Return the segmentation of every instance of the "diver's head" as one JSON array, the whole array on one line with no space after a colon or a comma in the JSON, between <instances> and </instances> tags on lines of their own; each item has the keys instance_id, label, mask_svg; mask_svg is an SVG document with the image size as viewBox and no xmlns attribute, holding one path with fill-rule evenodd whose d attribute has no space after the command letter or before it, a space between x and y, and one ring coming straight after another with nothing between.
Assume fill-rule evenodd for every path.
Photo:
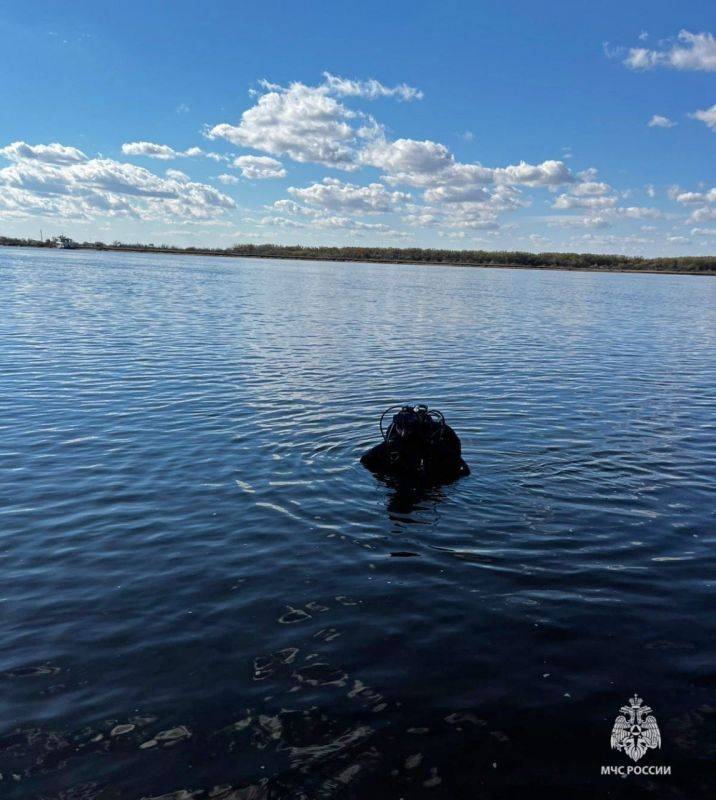
<instances>
[{"instance_id":1,"label":"diver's head","mask_svg":"<svg viewBox=\"0 0 716 800\"><path fill-rule=\"evenodd\" d=\"M435 442L439 429L438 423L430 414L426 406L404 406L395 414L386 434L385 438L388 449L388 456L391 466L395 471L408 474L424 475L428 468L431 449Z\"/></svg>"}]
</instances>

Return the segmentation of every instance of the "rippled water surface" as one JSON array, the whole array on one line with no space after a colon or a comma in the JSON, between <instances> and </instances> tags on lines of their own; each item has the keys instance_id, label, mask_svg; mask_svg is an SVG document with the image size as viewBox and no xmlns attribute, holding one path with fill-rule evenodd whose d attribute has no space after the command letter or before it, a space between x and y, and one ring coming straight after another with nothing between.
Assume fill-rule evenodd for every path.
<instances>
[{"instance_id":1,"label":"rippled water surface","mask_svg":"<svg viewBox=\"0 0 716 800\"><path fill-rule=\"evenodd\" d=\"M716 279L694 277L319 263L0 249L0 566L0 792L11 798L201 798L320 798L635 797L713 797L716 744L715 504ZM377 417L385 407L408 398L440 408L461 437L471 476L425 495L400 495L360 467L359 454L377 441ZM671 777L600 777L600 765L632 763L608 745L614 717L635 691L655 710L663 744L639 763L673 765Z\"/></svg>"}]
</instances>

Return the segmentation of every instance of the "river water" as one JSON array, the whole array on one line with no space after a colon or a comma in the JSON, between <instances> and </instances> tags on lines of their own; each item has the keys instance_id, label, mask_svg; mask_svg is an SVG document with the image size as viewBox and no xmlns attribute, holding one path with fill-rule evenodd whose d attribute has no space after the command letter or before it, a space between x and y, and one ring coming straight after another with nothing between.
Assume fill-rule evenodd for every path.
<instances>
[{"instance_id":1,"label":"river water","mask_svg":"<svg viewBox=\"0 0 716 800\"><path fill-rule=\"evenodd\" d=\"M706 277L328 263L0 249L0 773L0 793L14 798L303 798L712 797L716 751L715 486L716 472L716 280ZM360 467L359 455L378 440L377 419L384 408L406 399L440 408L461 438L471 476L426 494L400 494ZM600 766L635 764L609 745L614 718L636 692L653 710L662 738L637 764L672 766L671 776L600 776Z\"/></svg>"}]
</instances>

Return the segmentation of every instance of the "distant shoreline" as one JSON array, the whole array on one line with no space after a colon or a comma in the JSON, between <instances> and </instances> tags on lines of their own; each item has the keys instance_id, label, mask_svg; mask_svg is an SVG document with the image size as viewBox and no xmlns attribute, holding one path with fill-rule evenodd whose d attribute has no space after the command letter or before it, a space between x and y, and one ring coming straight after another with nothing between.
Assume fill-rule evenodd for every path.
<instances>
[{"instance_id":1,"label":"distant shoreline","mask_svg":"<svg viewBox=\"0 0 716 800\"><path fill-rule=\"evenodd\" d=\"M682 257L691 260L695 259L708 263L703 269L673 267L673 262L678 262L682 258L665 258L663 268L648 263L662 259L644 259L644 266L637 265L641 259L609 255L604 256L585 254L548 254L554 262L517 263L506 260L501 261L479 260L451 260L447 254L467 256L471 251L438 251L442 257L430 261L429 254L436 251L423 251L428 258L397 258L379 253L373 255L345 254L342 248L304 248L309 252L303 253L295 252L297 248L274 246L253 245L243 249L239 247L223 250L218 249L155 247L140 245L114 245L79 243L74 247L66 249L105 252L120 252L234 258L251 258L306 261L329 261L347 263L362 263L416 266L441 266L477 268L552 270L603 273L655 274L674 275L716 276L716 257ZM0 247L22 247L52 250L63 249L37 241L7 240L0 236ZM569 258L622 259L627 263L610 264L606 263L580 264L558 263L559 255ZM543 254L520 253L499 255L516 255L536 258ZM389 250L393 253L402 251L398 248L365 248L365 250ZM255 252L273 247L277 250L268 252ZM629 261L636 262L633 267Z\"/></svg>"}]
</instances>

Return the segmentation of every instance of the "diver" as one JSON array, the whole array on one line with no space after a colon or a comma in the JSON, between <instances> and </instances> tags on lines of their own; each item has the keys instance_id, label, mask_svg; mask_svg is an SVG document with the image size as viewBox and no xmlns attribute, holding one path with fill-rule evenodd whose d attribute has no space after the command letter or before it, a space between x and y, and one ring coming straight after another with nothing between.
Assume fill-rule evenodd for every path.
<instances>
[{"instance_id":1,"label":"diver","mask_svg":"<svg viewBox=\"0 0 716 800\"><path fill-rule=\"evenodd\" d=\"M372 448L361 457L361 463L372 472L407 480L435 484L450 482L470 473L470 469L461 456L461 442L454 430L447 424L443 415L435 409L429 410L426 405L406 406L391 406L381 416L379 425L383 439L381 443ZM383 425L386 415L397 410L386 430Z\"/></svg>"}]
</instances>

